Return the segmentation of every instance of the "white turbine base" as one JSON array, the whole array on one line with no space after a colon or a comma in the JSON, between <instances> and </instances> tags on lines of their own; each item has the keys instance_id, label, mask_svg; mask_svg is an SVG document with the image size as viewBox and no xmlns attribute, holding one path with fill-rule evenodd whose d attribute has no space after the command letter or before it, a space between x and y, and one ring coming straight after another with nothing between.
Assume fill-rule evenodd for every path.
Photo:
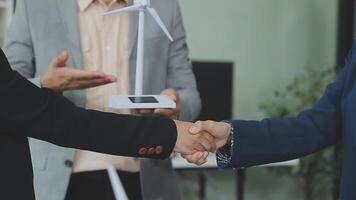
<instances>
[{"instance_id":1,"label":"white turbine base","mask_svg":"<svg viewBox=\"0 0 356 200\"><path fill-rule=\"evenodd\" d=\"M176 103L172 100L166 95L126 95L124 96L113 96L109 97L109 108L116 109L155 109L159 108L164 109L172 109L176 108ZM136 98L140 98L144 100L148 100L149 101L143 102L134 102L132 101ZM154 100L155 102L151 101Z\"/></svg>"}]
</instances>

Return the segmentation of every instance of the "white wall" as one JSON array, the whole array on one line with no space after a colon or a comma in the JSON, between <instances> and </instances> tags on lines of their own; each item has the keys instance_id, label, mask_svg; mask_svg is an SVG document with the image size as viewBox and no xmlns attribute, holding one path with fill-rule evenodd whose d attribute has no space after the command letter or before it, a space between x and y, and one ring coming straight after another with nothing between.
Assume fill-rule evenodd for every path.
<instances>
[{"instance_id":1,"label":"white wall","mask_svg":"<svg viewBox=\"0 0 356 200\"><path fill-rule=\"evenodd\" d=\"M240 118L257 119L263 117L262 113L258 110L258 106L262 101L271 97L274 90L284 88L296 74L301 72L304 66L309 65L317 67L334 66L335 58L337 14L337 0L214 0L181 0L182 11L187 31L189 45L191 50L191 56L193 60L231 61L235 62L234 105L234 118Z\"/></svg>"}]
</instances>

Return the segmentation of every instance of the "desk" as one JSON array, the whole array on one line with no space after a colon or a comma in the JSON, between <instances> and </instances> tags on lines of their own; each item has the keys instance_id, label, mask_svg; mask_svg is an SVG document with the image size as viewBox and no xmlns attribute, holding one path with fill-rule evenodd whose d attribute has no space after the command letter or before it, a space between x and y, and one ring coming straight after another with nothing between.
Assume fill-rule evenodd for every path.
<instances>
[{"instance_id":1,"label":"desk","mask_svg":"<svg viewBox=\"0 0 356 200\"><path fill-rule=\"evenodd\" d=\"M176 158L172 159L172 163L174 168L179 170L196 169L209 169L213 170L217 169L217 165L216 158L215 154L210 154L208 158L208 162L203 165L199 166L194 165L189 163L179 155L178 154ZM237 186L236 190L237 200L243 200L244 192L245 173L245 169L239 169L241 170L237 170L236 177ZM205 173L200 173L199 176L199 198L200 200L204 200L205 198L206 178L204 174ZM259 167L263 167L290 166L294 166L299 164L299 160L292 160L287 162L275 163L266 165L258 166Z\"/></svg>"}]
</instances>

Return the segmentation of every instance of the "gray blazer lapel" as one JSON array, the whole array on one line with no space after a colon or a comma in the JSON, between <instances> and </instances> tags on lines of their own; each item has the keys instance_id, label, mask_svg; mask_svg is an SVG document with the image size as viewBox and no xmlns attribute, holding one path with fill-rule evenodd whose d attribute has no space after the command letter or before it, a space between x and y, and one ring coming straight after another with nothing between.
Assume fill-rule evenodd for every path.
<instances>
[{"instance_id":1,"label":"gray blazer lapel","mask_svg":"<svg viewBox=\"0 0 356 200\"><path fill-rule=\"evenodd\" d=\"M59 9L60 18L62 21L64 25L64 29L65 29L63 34L65 34L68 40L69 48L68 50L73 60L75 69L76 68L82 68L82 59L81 50L80 37L78 20L77 9L77 1L75 0L56 0L58 11Z\"/></svg>"}]
</instances>

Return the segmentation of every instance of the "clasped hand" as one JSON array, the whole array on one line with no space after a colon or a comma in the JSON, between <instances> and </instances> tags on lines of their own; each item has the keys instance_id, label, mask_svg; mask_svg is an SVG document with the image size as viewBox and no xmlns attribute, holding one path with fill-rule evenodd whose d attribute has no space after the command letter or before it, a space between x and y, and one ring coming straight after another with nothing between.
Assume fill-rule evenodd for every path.
<instances>
[{"instance_id":1,"label":"clasped hand","mask_svg":"<svg viewBox=\"0 0 356 200\"><path fill-rule=\"evenodd\" d=\"M222 122L208 121L199 121L195 123L191 123L179 121L175 121L177 128L178 135L177 138L177 142L174 151L181 153L183 158L185 158L188 162L193 163L197 165L201 165L207 162L207 158L210 152L214 152L225 145L227 143L230 136L231 125L227 123Z\"/></svg>"}]
</instances>

